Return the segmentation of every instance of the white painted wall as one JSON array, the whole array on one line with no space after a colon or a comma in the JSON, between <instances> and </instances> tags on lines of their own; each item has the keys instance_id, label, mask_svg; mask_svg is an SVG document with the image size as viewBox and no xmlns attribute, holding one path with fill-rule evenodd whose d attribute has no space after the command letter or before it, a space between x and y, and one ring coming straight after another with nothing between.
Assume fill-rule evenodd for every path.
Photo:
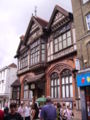
<instances>
[{"instance_id":1,"label":"white painted wall","mask_svg":"<svg viewBox=\"0 0 90 120\"><path fill-rule=\"evenodd\" d=\"M9 101L11 97L11 85L17 78L17 68L9 67L7 67L1 70L0 71L0 97L3 96L7 96L7 99L8 105L10 101ZM2 82L3 80L3 84ZM3 100L2 101L3 103Z\"/></svg>"}]
</instances>

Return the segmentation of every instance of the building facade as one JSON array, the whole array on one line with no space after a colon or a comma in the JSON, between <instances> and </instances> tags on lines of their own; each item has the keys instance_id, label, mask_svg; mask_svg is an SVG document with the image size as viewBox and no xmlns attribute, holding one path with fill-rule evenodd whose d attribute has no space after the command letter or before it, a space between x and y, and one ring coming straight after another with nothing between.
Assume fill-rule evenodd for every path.
<instances>
[{"instance_id":1,"label":"building facade","mask_svg":"<svg viewBox=\"0 0 90 120\"><path fill-rule=\"evenodd\" d=\"M72 0L72 5L74 17L74 19L76 31L77 48L78 59L80 62L80 66L81 68L77 75L77 84L80 89L81 98L82 118L84 120L90 119L90 0Z\"/></svg>"},{"instance_id":2,"label":"building facade","mask_svg":"<svg viewBox=\"0 0 90 120\"><path fill-rule=\"evenodd\" d=\"M9 105L11 96L11 84L16 80L17 76L17 66L13 63L1 69L0 70L0 108L3 108L6 104Z\"/></svg>"},{"instance_id":3,"label":"building facade","mask_svg":"<svg viewBox=\"0 0 90 120\"><path fill-rule=\"evenodd\" d=\"M36 98L43 96L51 96L54 102L60 102L62 105L64 109L66 105L66 104L70 102L70 106L74 111L75 115L77 119L81 119L80 104L80 98L78 92L79 94L76 84L76 78L75 69L76 71L75 63L77 55L77 51L75 34L75 30L73 20L73 14L56 5L54 9L49 22L47 22L44 20L38 17L32 16L29 25L25 34L25 36L20 37L21 40L17 50L16 56L14 56L18 58L18 76L20 80L21 86L21 99L25 102L31 101L34 95L35 100ZM77 115L75 114L79 114L79 116Z\"/></svg>"},{"instance_id":4,"label":"building facade","mask_svg":"<svg viewBox=\"0 0 90 120\"><path fill-rule=\"evenodd\" d=\"M21 88L20 81L21 80L17 79L11 84L11 89L12 89L11 93L11 97L10 102L15 102L19 107L20 103L20 98Z\"/></svg>"}]
</instances>

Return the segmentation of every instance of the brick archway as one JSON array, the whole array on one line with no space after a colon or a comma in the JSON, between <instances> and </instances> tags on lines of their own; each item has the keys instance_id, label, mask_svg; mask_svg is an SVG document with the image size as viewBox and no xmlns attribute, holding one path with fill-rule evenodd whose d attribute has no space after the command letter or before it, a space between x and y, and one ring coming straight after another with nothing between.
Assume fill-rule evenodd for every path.
<instances>
[{"instance_id":1,"label":"brick archway","mask_svg":"<svg viewBox=\"0 0 90 120\"><path fill-rule=\"evenodd\" d=\"M50 68L48 72L48 76L50 76L53 72L57 72L59 74L65 69L69 69L71 72L73 69L71 66L64 63L58 63L56 64Z\"/></svg>"}]
</instances>

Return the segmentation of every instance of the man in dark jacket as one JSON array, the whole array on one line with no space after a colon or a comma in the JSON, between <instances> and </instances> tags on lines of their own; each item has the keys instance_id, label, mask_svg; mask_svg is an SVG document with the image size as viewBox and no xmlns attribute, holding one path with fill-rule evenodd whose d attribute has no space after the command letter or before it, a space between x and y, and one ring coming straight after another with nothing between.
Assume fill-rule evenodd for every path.
<instances>
[{"instance_id":1,"label":"man in dark jacket","mask_svg":"<svg viewBox=\"0 0 90 120\"><path fill-rule=\"evenodd\" d=\"M47 97L46 101L46 105L43 107L42 107L41 111L40 120L56 120L57 114L56 113L56 109L52 103L51 98L49 97Z\"/></svg>"},{"instance_id":2,"label":"man in dark jacket","mask_svg":"<svg viewBox=\"0 0 90 120\"><path fill-rule=\"evenodd\" d=\"M23 120L20 114L16 112L16 106L17 108L16 103L11 103L10 106L10 112L6 117L5 115L4 120Z\"/></svg>"}]
</instances>

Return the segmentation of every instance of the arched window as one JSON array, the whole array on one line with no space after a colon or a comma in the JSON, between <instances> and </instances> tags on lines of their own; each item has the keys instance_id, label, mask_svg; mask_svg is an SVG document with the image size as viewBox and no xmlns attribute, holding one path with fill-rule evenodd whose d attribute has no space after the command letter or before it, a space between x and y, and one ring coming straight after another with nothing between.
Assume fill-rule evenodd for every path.
<instances>
[{"instance_id":1,"label":"arched window","mask_svg":"<svg viewBox=\"0 0 90 120\"><path fill-rule=\"evenodd\" d=\"M60 82L58 74L55 72L53 74L52 72L51 79L51 97L54 98L60 98Z\"/></svg>"},{"instance_id":2,"label":"arched window","mask_svg":"<svg viewBox=\"0 0 90 120\"><path fill-rule=\"evenodd\" d=\"M72 74L70 70L64 70L61 74L61 79L62 93L62 98L69 98L73 97L73 91L72 78Z\"/></svg>"},{"instance_id":3,"label":"arched window","mask_svg":"<svg viewBox=\"0 0 90 120\"><path fill-rule=\"evenodd\" d=\"M29 87L26 81L24 83L24 99L28 99L29 95Z\"/></svg>"}]
</instances>

